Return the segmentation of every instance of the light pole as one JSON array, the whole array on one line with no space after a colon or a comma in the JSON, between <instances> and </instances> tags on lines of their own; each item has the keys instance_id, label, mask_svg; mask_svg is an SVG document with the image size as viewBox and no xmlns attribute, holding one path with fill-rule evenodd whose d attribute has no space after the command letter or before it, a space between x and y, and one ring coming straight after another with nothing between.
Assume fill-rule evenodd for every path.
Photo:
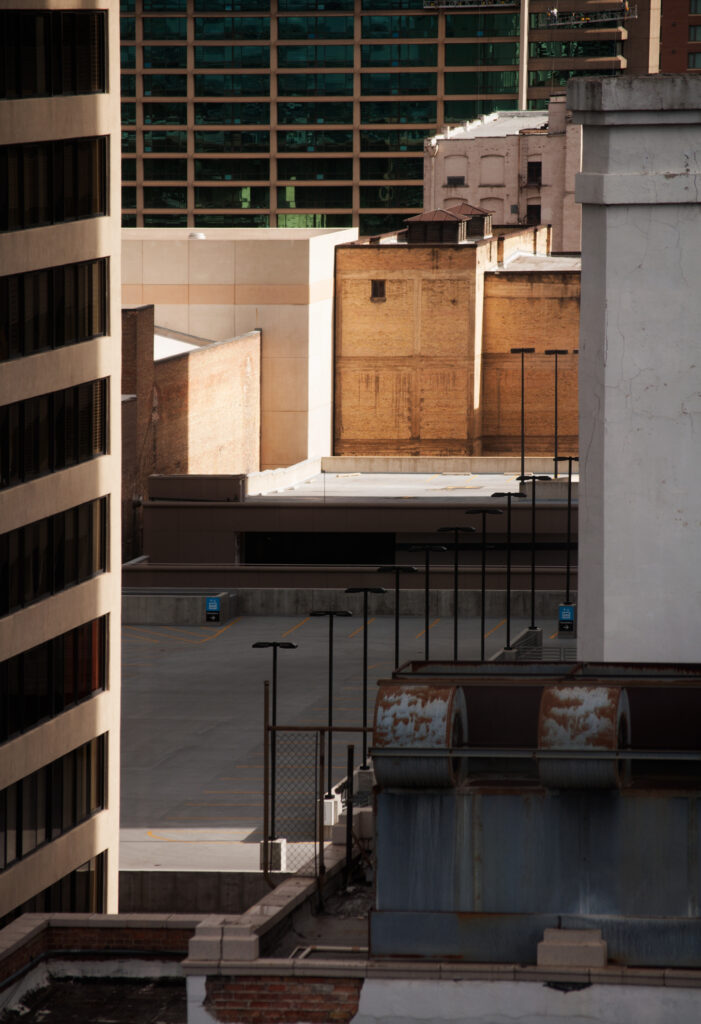
<instances>
[{"instance_id":1,"label":"light pole","mask_svg":"<svg viewBox=\"0 0 701 1024\"><path fill-rule=\"evenodd\" d=\"M549 476L532 474L527 476L521 476L517 478L521 483L530 482L532 485L531 522L531 621L529 629L535 629L535 577L536 555L536 483L539 481L547 481L551 479Z\"/></svg>"},{"instance_id":2,"label":"light pole","mask_svg":"<svg viewBox=\"0 0 701 1024\"><path fill-rule=\"evenodd\" d=\"M333 721L333 657L334 617L350 617L353 613L348 610L312 610L309 617L316 617L329 616L329 644L328 667L328 739L327 743L328 757L327 780L327 790L326 797L330 799L332 795L332 753Z\"/></svg>"},{"instance_id":3,"label":"light pole","mask_svg":"<svg viewBox=\"0 0 701 1024\"><path fill-rule=\"evenodd\" d=\"M536 348L522 347L510 348L511 354L520 354L521 358L521 468L520 473L522 477L525 475L525 373L524 358L526 354L533 354Z\"/></svg>"},{"instance_id":4,"label":"light pole","mask_svg":"<svg viewBox=\"0 0 701 1024\"><path fill-rule=\"evenodd\" d=\"M570 597L570 572L571 560L570 556L571 534L572 487L572 466L573 462L579 462L578 457L570 456L560 456L557 461L568 461L568 489L567 512L567 536L566 559L566 591L565 604L571 604Z\"/></svg>"},{"instance_id":5,"label":"light pole","mask_svg":"<svg viewBox=\"0 0 701 1024\"><path fill-rule=\"evenodd\" d=\"M560 349L548 349L543 353L548 356L554 356L554 477L557 478L558 472L558 355L568 355L568 350Z\"/></svg>"},{"instance_id":6,"label":"light pole","mask_svg":"<svg viewBox=\"0 0 701 1024\"><path fill-rule=\"evenodd\" d=\"M453 616L454 620L453 637L453 659L456 663L458 659L458 580L459 562L458 558L459 544L459 534L462 533L476 532L476 527L446 526L439 528L437 532L452 532L454 535L454 601Z\"/></svg>"},{"instance_id":7,"label":"light pole","mask_svg":"<svg viewBox=\"0 0 701 1024\"><path fill-rule=\"evenodd\" d=\"M505 649L510 651L511 603L511 569L512 553L511 540L512 536L511 527L511 505L513 497L524 498L528 496L521 492L495 492L490 496L493 498L507 498L507 554L506 577L506 640Z\"/></svg>"},{"instance_id":8,"label":"light pole","mask_svg":"<svg viewBox=\"0 0 701 1024\"><path fill-rule=\"evenodd\" d=\"M298 645L294 643L282 641L278 642L259 641L252 644L252 648L258 649L267 648L272 648L273 653L272 670L272 707L271 711L272 727L270 747L270 762L272 782L270 812L270 841L276 839L275 818L276 808L275 804L276 774L276 733L275 729L277 722L277 655L278 649L297 649Z\"/></svg>"},{"instance_id":9,"label":"light pole","mask_svg":"<svg viewBox=\"0 0 701 1024\"><path fill-rule=\"evenodd\" d=\"M482 515L481 575L481 633L480 660L484 661L485 653L485 610L486 588L486 519L487 515L499 515L503 514L503 510L494 508L479 508L473 509L465 510L465 514L469 515L474 514Z\"/></svg>"},{"instance_id":10,"label":"light pole","mask_svg":"<svg viewBox=\"0 0 701 1024\"><path fill-rule=\"evenodd\" d=\"M415 566L393 565L382 565L377 568L377 572L383 573L388 572L394 573L395 577L395 610L394 615L395 621L394 666L395 672L398 668L399 662L399 578L401 573L415 573L419 571Z\"/></svg>"},{"instance_id":11,"label":"light pole","mask_svg":"<svg viewBox=\"0 0 701 1024\"><path fill-rule=\"evenodd\" d=\"M367 672L368 650L368 594L385 594L387 589L380 587L349 587L345 592L349 594L363 593L363 668L362 713L363 735L363 752L361 768L367 770Z\"/></svg>"},{"instance_id":12,"label":"light pole","mask_svg":"<svg viewBox=\"0 0 701 1024\"><path fill-rule=\"evenodd\" d=\"M430 568L430 552L444 552L448 549L443 545L432 543L425 543L421 544L411 544L408 549L415 552L423 551L425 555L425 627L425 660L429 661L429 598L430 588L429 584Z\"/></svg>"}]
</instances>

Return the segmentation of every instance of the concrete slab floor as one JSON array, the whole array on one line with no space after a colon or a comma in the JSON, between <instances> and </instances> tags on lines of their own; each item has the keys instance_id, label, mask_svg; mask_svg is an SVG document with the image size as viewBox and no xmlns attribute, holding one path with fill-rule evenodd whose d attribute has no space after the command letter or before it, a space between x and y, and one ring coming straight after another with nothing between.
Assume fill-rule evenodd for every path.
<instances>
[{"instance_id":1,"label":"concrete slab floor","mask_svg":"<svg viewBox=\"0 0 701 1024\"><path fill-rule=\"evenodd\" d=\"M328 677L328 618L241 617L222 627L123 626L123 655L121 798L121 867L133 870L257 870L263 806L263 681L271 678L272 651L251 648L256 640L284 640L297 643L299 649L279 651L277 724L316 727L327 723ZM334 653L334 725L353 727L362 725L362 618L336 619ZM293 801L312 800L315 733L278 735L278 764L297 758L280 783ZM389 676L393 668L394 616L371 616L368 625L368 725L372 724L376 679ZM422 617L400 619L400 661L424 658L424 621ZM453 617L430 620L430 657L452 659ZM333 777L335 782L346 775L347 743L355 744L355 764L359 764L363 745L360 732L333 735ZM479 618L459 619L459 655L467 661L479 658ZM504 644L505 620L489 618L485 629L487 658ZM555 620L541 623L546 638L556 633ZM512 622L512 636L529 623L521 618Z\"/></svg>"},{"instance_id":2,"label":"concrete slab floor","mask_svg":"<svg viewBox=\"0 0 701 1024\"><path fill-rule=\"evenodd\" d=\"M187 1017L187 1003L185 979L106 979L81 977L74 979L53 979L47 986L36 989L24 997L18 1009L0 1012L0 1021L4 1024L19 1021L47 1024L185 1024Z\"/></svg>"}]
</instances>

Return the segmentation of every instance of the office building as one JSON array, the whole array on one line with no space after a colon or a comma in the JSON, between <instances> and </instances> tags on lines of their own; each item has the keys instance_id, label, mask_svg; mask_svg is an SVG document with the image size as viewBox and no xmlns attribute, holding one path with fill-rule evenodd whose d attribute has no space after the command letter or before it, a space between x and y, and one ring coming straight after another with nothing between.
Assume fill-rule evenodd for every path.
<instances>
[{"instance_id":1,"label":"office building","mask_svg":"<svg viewBox=\"0 0 701 1024\"><path fill-rule=\"evenodd\" d=\"M117 7L87 0L77 9L53 0L22 9L0 7L0 468L0 924L27 910L116 910L119 785L120 458L119 171L117 138L110 135L119 124L117 76L108 77L118 60Z\"/></svg>"},{"instance_id":2,"label":"office building","mask_svg":"<svg viewBox=\"0 0 701 1024\"><path fill-rule=\"evenodd\" d=\"M665 0L661 24L660 70L665 73L677 73L701 71L701 0Z\"/></svg>"},{"instance_id":3,"label":"office building","mask_svg":"<svg viewBox=\"0 0 701 1024\"><path fill-rule=\"evenodd\" d=\"M623 0L565 0L554 18L549 0L498 0L490 5L478 0L273 0L122 0L123 225L133 227L357 227L364 236L399 228L404 217L422 209L423 140L448 124L460 123L499 109L545 109L551 92L561 90L573 75L656 72L659 40L659 0L633 7Z\"/></svg>"}]
</instances>

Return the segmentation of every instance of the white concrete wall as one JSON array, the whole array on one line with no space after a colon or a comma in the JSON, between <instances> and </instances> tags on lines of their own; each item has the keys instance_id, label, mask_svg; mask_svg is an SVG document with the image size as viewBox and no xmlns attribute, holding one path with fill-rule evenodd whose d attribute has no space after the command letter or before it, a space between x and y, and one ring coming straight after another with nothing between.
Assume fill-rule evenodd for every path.
<instances>
[{"instance_id":1,"label":"white concrete wall","mask_svg":"<svg viewBox=\"0 0 701 1024\"><path fill-rule=\"evenodd\" d=\"M583 172L577 179L577 200L583 204L582 286L579 373L580 406L579 633L578 657L585 660L701 662L701 533L701 347L698 339L701 311L701 77L672 75L656 78L578 80L569 86L568 104L584 127Z\"/></svg>"}]
</instances>

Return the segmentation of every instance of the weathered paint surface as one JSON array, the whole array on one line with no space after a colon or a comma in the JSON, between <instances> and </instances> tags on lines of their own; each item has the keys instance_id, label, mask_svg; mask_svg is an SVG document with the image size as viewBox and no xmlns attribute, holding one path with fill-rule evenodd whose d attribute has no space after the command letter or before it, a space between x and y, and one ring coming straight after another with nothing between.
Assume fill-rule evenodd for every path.
<instances>
[{"instance_id":1,"label":"weathered paint surface","mask_svg":"<svg viewBox=\"0 0 701 1024\"><path fill-rule=\"evenodd\" d=\"M544 750L602 750L613 751L630 743L630 714L627 692L619 687L593 686L550 686L543 690L540 706L538 729L538 747ZM616 788L627 775L628 763L624 763L623 774L615 761L591 760L554 760L542 759L539 763L540 779L546 786L557 788Z\"/></svg>"},{"instance_id":2,"label":"weathered paint surface","mask_svg":"<svg viewBox=\"0 0 701 1024\"><path fill-rule=\"evenodd\" d=\"M465 699L462 687L425 684L400 684L381 684L376 701L373 740L373 761L377 783L383 787L409 788L416 789L455 786L467 772L467 759L455 759L448 757L382 756L382 750L423 750L441 751L466 744L468 725Z\"/></svg>"}]
</instances>

